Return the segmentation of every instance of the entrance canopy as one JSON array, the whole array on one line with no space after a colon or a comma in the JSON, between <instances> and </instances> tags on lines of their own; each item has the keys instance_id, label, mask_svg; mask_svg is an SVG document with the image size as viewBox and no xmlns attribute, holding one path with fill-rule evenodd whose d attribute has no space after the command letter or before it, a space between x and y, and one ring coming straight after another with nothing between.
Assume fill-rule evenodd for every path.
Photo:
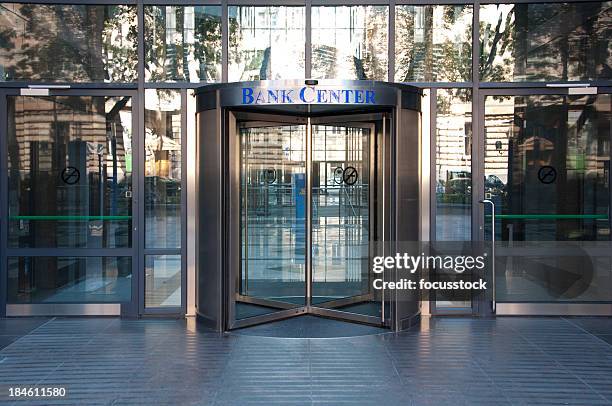
<instances>
[{"instance_id":1,"label":"entrance canopy","mask_svg":"<svg viewBox=\"0 0 612 406\"><path fill-rule=\"evenodd\" d=\"M196 90L198 112L219 107L229 107L260 112L282 113L304 115L323 115L379 111L398 106L404 109L420 111L420 89L409 85L372 81L338 80L312 80L259 81L227 83L206 85ZM220 97L217 101L217 91Z\"/></svg>"}]
</instances>

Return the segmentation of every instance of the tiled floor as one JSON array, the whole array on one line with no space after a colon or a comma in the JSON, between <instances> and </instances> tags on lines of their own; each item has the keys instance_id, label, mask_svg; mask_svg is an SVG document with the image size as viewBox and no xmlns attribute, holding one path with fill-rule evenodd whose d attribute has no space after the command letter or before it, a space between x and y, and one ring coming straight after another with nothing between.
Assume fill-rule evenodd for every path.
<instances>
[{"instance_id":1,"label":"tiled floor","mask_svg":"<svg viewBox=\"0 0 612 406\"><path fill-rule=\"evenodd\" d=\"M224 405L269 404L384 405L612 405L612 318L507 318L492 319L447 319L425 320L420 328L399 334L377 334L346 338L281 338L256 335L266 331L221 335L204 331L191 323L180 320L62 319L40 320L0 320L0 336L19 337L0 351L0 387L5 392L8 385L67 386L68 396L63 403L73 405L105 404L110 405ZM62 403L45 400L38 404ZM35 403L18 400L17 405Z\"/></svg>"}]
</instances>

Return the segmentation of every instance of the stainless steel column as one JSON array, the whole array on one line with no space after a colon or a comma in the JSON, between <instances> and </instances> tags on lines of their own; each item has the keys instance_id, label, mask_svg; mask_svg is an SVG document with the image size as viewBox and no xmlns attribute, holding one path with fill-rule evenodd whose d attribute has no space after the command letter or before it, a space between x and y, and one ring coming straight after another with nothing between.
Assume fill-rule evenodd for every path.
<instances>
[{"instance_id":1,"label":"stainless steel column","mask_svg":"<svg viewBox=\"0 0 612 406\"><path fill-rule=\"evenodd\" d=\"M306 293L305 303L306 307L309 312L312 305L312 229L312 134L311 119L309 116L307 120L306 131L306 200L306 241L305 264L305 278Z\"/></svg>"}]
</instances>

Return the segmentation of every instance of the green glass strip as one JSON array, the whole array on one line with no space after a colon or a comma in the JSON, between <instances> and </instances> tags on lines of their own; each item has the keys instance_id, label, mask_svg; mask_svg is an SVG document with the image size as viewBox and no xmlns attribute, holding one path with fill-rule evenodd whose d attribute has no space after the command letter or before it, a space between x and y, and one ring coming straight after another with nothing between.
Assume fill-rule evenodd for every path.
<instances>
[{"instance_id":1,"label":"green glass strip","mask_svg":"<svg viewBox=\"0 0 612 406\"><path fill-rule=\"evenodd\" d=\"M547 220L570 219L589 219L608 220L608 216L605 214L496 214L495 217L497 219L518 219L541 220ZM486 215L487 219L491 217L491 215Z\"/></svg>"},{"instance_id":2,"label":"green glass strip","mask_svg":"<svg viewBox=\"0 0 612 406\"><path fill-rule=\"evenodd\" d=\"M130 220L133 216L125 215L113 215L103 216L87 215L83 216L69 215L59 215L55 216L49 215L27 215L23 216L10 216L10 220L47 220L70 221L79 221L102 220Z\"/></svg>"}]
</instances>

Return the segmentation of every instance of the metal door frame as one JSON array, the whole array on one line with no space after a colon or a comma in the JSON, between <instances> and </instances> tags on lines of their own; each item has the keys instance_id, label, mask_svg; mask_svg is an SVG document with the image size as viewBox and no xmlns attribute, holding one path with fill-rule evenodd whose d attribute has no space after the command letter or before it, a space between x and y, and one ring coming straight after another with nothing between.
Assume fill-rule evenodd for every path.
<instances>
[{"instance_id":1,"label":"metal door frame","mask_svg":"<svg viewBox=\"0 0 612 406\"><path fill-rule=\"evenodd\" d=\"M586 94L569 94L570 83L562 87L546 87L544 83L541 87L519 88L481 88L478 93L478 106L476 120L479 124L474 133L473 160L479 164L473 171L472 208L472 235L480 241L484 241L485 209L480 200L486 199L484 186L485 166L484 162L486 145L485 135L486 109L485 102L487 97L494 96L517 96L521 97L554 95L562 97L575 96L590 96ZM490 308L491 298L478 297L478 303L473 304L477 310L478 314L485 315L491 314L508 315L612 315L612 304L603 302L599 303L593 302L506 302L498 303L496 297L492 297L493 302L497 303L496 310L492 312ZM597 95L612 94L612 87L597 87ZM513 250L533 254L533 250L526 248L508 248ZM609 190L609 206L612 207L612 186ZM612 141L612 123L610 123L610 136ZM610 155L612 158L612 143L610 141ZM606 250L596 249L604 254ZM556 255L552 251L549 255Z\"/></svg>"},{"instance_id":2,"label":"metal door frame","mask_svg":"<svg viewBox=\"0 0 612 406\"><path fill-rule=\"evenodd\" d=\"M385 170L386 166L382 161L377 168L376 163L377 151L381 146L386 135L384 124L381 133L377 135L375 121L384 122L385 118L383 113L325 116L311 118L311 128L315 125L327 125L354 128L365 128L370 130L369 141L369 172L368 177L369 187L368 196L369 236L370 254L372 250L370 245L385 234L378 231L378 223L376 213L376 202L377 184L379 175L377 169ZM371 273L368 272L368 285L370 289L368 293L310 305L309 312L318 315L343 320L347 320L379 326L390 326L390 317L385 317L385 307L383 303L385 299L385 291L382 289L381 312L382 317L378 317L343 311L332 307L339 306L345 306L374 298L374 294L371 290ZM310 285L314 284L311 265L310 272ZM312 188L310 186L308 199L312 202ZM308 232L312 236L312 224ZM312 254L312 246L306 250ZM308 212L311 219L313 212ZM311 169L310 177L314 176ZM381 278L385 279L383 273Z\"/></svg>"},{"instance_id":3,"label":"metal door frame","mask_svg":"<svg viewBox=\"0 0 612 406\"><path fill-rule=\"evenodd\" d=\"M51 85L47 95L25 95L20 88L0 90L0 122L4 129L0 143L0 175L0 197L0 222L0 316L73 315L119 315L127 317L137 317L142 290L143 270L138 248L138 238L142 232L139 207L142 184L140 166L144 153L139 135L139 109L140 103L137 91L132 89L54 89ZM7 98L12 96L35 97L77 96L119 97L124 96L131 96L132 112L132 229L131 247L121 248L8 248L8 162L7 149L8 135L8 107ZM69 256L74 257L131 257L131 298L129 302L46 303L37 303L9 304L7 294L8 258L13 256L42 257L46 256L55 257Z\"/></svg>"},{"instance_id":4,"label":"metal door frame","mask_svg":"<svg viewBox=\"0 0 612 406\"><path fill-rule=\"evenodd\" d=\"M278 309L279 311L262 315L240 319L236 319L236 303L239 293L242 257L241 240L241 199L240 195L241 183L241 146L238 129L240 122L248 122L247 128L255 128L285 125L304 125L308 139L308 124L306 119L301 117L238 112L239 111L227 111L227 118L228 170L227 174L226 191L228 210L226 217L229 247L227 259L228 267L225 271L224 282L226 294L224 301L226 309L226 329L234 329L284 319L306 313L306 306L291 306L291 304L271 300L240 296L241 299L251 303ZM308 255L305 259L307 268ZM306 167L308 157L306 155Z\"/></svg>"},{"instance_id":5,"label":"metal door frame","mask_svg":"<svg viewBox=\"0 0 612 406\"><path fill-rule=\"evenodd\" d=\"M372 198L377 190L373 182L377 182L378 168L383 172L389 170L384 162L375 167L375 157L377 145L384 143L387 130L384 125L380 135L376 133L374 121L379 119L383 124L387 118L384 113L376 113L314 117L285 114L270 114L227 110L224 119L227 137L228 164L226 188L228 245L228 258L224 284L225 296L225 329L235 329L307 314L311 314L344 321L349 321L378 326L390 327L390 315L384 322L378 317L363 315L312 305L312 168L312 125L325 124L366 128L370 128L370 174L369 209L371 221L377 218ZM238 296L242 299L251 303L277 308L277 312L236 320L235 306L241 266L240 195L240 177L241 155L238 129L241 122L249 122L245 127L253 128L286 125L304 125L306 132L305 142L306 186L306 211L305 306L296 306L271 300ZM342 298L341 301L358 302L362 295L351 298ZM383 318L385 297L381 302ZM384 173L382 179L388 178L390 174ZM379 233L381 238L385 235L384 231ZM383 207L387 202L380 202Z\"/></svg>"}]
</instances>

